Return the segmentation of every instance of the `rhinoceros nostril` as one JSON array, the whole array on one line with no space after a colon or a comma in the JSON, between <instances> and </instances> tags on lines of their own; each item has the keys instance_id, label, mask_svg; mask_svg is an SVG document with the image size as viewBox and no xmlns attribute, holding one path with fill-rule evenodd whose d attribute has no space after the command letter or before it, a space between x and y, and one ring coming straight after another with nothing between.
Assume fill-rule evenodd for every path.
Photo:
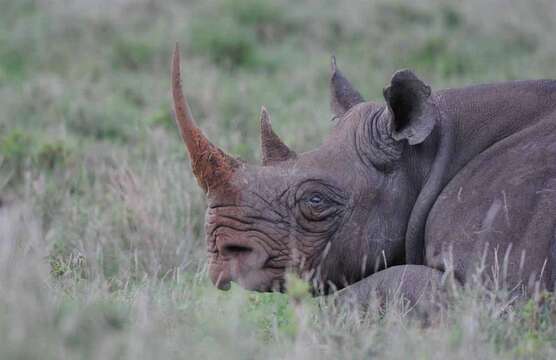
<instances>
[{"instance_id":1,"label":"rhinoceros nostril","mask_svg":"<svg viewBox=\"0 0 556 360\"><path fill-rule=\"evenodd\" d=\"M248 254L254 250L250 247L242 245L234 244L225 244L221 249L221 254L225 256L236 256L244 254Z\"/></svg>"}]
</instances>

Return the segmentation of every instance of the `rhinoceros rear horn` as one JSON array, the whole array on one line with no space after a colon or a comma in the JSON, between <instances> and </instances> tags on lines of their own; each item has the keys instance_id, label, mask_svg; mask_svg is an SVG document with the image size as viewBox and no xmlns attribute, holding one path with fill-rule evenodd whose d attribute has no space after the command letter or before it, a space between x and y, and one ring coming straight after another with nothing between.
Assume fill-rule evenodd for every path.
<instances>
[{"instance_id":1,"label":"rhinoceros rear horn","mask_svg":"<svg viewBox=\"0 0 556 360\"><path fill-rule=\"evenodd\" d=\"M187 100L183 93L181 85L179 46L176 44L172 61L172 72L171 76L174 111L175 119L190 157L193 172L196 177L199 184L203 189L206 192L228 182L236 169L239 165L239 161L224 152L210 142L197 125L193 117Z\"/></svg>"},{"instance_id":2,"label":"rhinoceros rear horn","mask_svg":"<svg viewBox=\"0 0 556 360\"><path fill-rule=\"evenodd\" d=\"M269 165L276 162L285 161L296 157L296 153L288 148L275 133L272 128L271 123L270 116L266 108L263 106L261 110L260 118L261 134L261 143L262 165Z\"/></svg>"}]
</instances>

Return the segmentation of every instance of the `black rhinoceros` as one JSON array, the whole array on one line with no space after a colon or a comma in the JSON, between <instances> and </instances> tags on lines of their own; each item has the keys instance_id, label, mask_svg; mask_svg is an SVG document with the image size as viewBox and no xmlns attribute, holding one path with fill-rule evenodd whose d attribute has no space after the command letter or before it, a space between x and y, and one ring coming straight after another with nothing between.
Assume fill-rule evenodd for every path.
<instances>
[{"instance_id":1,"label":"black rhinoceros","mask_svg":"<svg viewBox=\"0 0 556 360\"><path fill-rule=\"evenodd\" d=\"M220 289L227 289L233 280L246 289L261 291L283 291L285 272L293 271L310 281L316 294L324 294L344 288L365 294L371 289L380 292L395 288L410 298L429 282L441 282L447 269L458 282L465 284L480 265L486 280L503 276L508 287L528 290L534 285L551 291L556 280L556 80L515 81L434 91L409 70L397 71L384 91L385 103L365 102L332 62L331 103L337 122L323 144L312 151L297 154L286 146L272 130L268 112L263 107L261 116L262 165L250 165L225 153L210 142L196 125L181 89L179 52L176 47L173 59L172 83L175 117L190 156L193 172L207 196L206 231L210 279Z\"/></svg>"}]
</instances>

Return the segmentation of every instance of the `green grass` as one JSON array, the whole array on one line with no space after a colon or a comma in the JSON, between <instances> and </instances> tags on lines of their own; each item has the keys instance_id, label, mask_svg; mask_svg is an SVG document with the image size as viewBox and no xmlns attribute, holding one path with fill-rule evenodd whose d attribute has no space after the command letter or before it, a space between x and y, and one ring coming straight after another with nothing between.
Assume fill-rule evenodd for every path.
<instances>
[{"instance_id":1,"label":"green grass","mask_svg":"<svg viewBox=\"0 0 556 360\"><path fill-rule=\"evenodd\" d=\"M451 307L428 327L394 306L384 311L373 305L367 314L332 307L322 299L307 299L302 286L289 295L248 293L235 286L230 292L220 292L209 285L204 264L203 225L205 200L189 170L189 164L170 113L169 84L170 54L176 40L183 46L184 87L200 125L215 143L248 161L259 162L258 113L262 104L271 111L275 129L295 150L304 151L317 145L332 126L327 94L330 55L335 54L340 67L368 99L378 100L393 71L409 66L435 88L520 78L553 77L556 60L554 6L551 0L530 3L498 0L486 3L477 0L455 3L437 0L407 1L257 1L249 0L197 1L0 0L0 237L0 359L215 358L323 358L458 359L554 358L556 354L556 305L553 296L510 305L506 294L472 286L457 296Z\"/></svg>"}]
</instances>

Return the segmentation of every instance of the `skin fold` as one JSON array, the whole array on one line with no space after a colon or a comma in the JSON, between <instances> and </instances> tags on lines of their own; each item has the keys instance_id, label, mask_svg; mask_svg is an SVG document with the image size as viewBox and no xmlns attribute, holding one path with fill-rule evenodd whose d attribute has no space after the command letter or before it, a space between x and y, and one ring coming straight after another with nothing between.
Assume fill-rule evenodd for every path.
<instances>
[{"instance_id":1,"label":"skin fold","mask_svg":"<svg viewBox=\"0 0 556 360\"><path fill-rule=\"evenodd\" d=\"M344 289L339 293L363 303L374 293L398 292L411 301L423 298L423 294L443 286L449 271L458 283L465 284L479 266L486 270L481 274L487 283L503 277L505 286L525 292L535 287L552 290L556 276L556 82L548 80L510 82L434 91L410 70L397 71L384 91L385 103L366 102L339 70L333 58L330 84L332 109L337 120L329 136L314 150L299 154L288 148L272 130L270 116L266 108L261 111L262 165L247 164L227 154L210 142L196 125L181 89L179 52L176 47L173 61L172 84L176 120L190 157L193 171L208 200L205 228L211 281L220 289L228 289L232 281L255 291L285 291L285 272L294 272L310 282L314 294L325 294Z\"/></svg>"}]
</instances>

